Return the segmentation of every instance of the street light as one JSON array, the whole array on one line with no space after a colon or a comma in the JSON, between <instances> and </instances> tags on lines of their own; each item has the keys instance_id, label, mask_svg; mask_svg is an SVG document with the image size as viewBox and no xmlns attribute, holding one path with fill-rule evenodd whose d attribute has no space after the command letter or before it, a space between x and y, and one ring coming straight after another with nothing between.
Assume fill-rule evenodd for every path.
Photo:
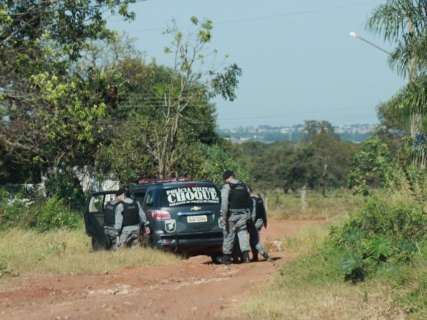
<instances>
[{"instance_id":1,"label":"street light","mask_svg":"<svg viewBox=\"0 0 427 320\"><path fill-rule=\"evenodd\" d=\"M364 38L355 32L350 32L349 34L352 38L360 40L370 45L386 54L390 56L392 55L392 53L386 50L372 42Z\"/></svg>"}]
</instances>

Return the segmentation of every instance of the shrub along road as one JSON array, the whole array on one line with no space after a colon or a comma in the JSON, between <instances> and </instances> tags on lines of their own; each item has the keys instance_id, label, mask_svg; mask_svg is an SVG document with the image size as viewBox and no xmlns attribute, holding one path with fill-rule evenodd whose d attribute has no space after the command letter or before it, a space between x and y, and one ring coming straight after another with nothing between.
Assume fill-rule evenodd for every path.
<instances>
[{"instance_id":1,"label":"shrub along road","mask_svg":"<svg viewBox=\"0 0 427 320\"><path fill-rule=\"evenodd\" d=\"M223 266L210 264L210 258L199 256L171 265L156 267L128 268L114 273L86 275L33 275L0 281L0 319L63 319L195 319L193 318L210 319L222 318L232 306L238 304L255 288L265 285L272 274L284 263L293 257L274 245L277 240L295 234L308 225L324 223L320 220L293 221L289 220L272 220L268 230L264 232L263 237L277 259L273 262L261 262L242 265Z\"/></svg>"}]
</instances>

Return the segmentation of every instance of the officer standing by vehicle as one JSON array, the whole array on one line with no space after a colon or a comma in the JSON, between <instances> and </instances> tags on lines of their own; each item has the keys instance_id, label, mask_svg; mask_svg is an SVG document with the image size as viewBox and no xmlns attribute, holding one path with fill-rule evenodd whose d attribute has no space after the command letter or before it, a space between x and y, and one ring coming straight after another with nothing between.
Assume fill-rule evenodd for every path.
<instances>
[{"instance_id":1,"label":"officer standing by vehicle","mask_svg":"<svg viewBox=\"0 0 427 320\"><path fill-rule=\"evenodd\" d=\"M108 204L106 205L104 219L104 229L105 233L110 240L112 245L112 249L116 249L125 245L129 247L137 241L139 237L140 229L141 227L143 232L148 233L150 232L148 227L149 223L143 210L138 202L128 197L128 195L125 189L121 188L116 193L116 198Z\"/></svg>"},{"instance_id":2,"label":"officer standing by vehicle","mask_svg":"<svg viewBox=\"0 0 427 320\"><path fill-rule=\"evenodd\" d=\"M224 222L224 227L223 254L224 254L223 261L224 264L231 264L231 256L236 236L238 237L240 249L242 253L243 261L245 263L249 262L249 250L250 252L249 235L247 229L247 223L252 207L252 202L249 189L246 185L235 178L232 170L226 170L223 175L225 183L221 191L221 216Z\"/></svg>"},{"instance_id":3,"label":"officer standing by vehicle","mask_svg":"<svg viewBox=\"0 0 427 320\"><path fill-rule=\"evenodd\" d=\"M263 227L267 228L267 218L265 209L264 204L262 199L259 195L251 194L251 198L253 202L253 208L250 217L248 221L248 230L250 238L250 245L253 257L253 261L258 261L258 252L266 261L272 261L267 251L262 244L260 237L259 232Z\"/></svg>"}]
</instances>

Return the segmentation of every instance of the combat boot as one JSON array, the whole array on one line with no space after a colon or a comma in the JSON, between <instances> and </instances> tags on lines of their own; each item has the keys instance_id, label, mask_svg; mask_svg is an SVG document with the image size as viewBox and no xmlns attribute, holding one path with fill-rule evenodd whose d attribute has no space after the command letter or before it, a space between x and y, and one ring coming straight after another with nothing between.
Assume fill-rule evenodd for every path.
<instances>
[{"instance_id":1,"label":"combat boot","mask_svg":"<svg viewBox=\"0 0 427 320\"><path fill-rule=\"evenodd\" d=\"M222 258L222 264L226 265L230 265L232 263L232 259L231 255L227 254L224 254Z\"/></svg>"},{"instance_id":2,"label":"combat boot","mask_svg":"<svg viewBox=\"0 0 427 320\"><path fill-rule=\"evenodd\" d=\"M248 263L250 262L249 253L250 252L246 251L242 253L243 258L242 261L244 263Z\"/></svg>"}]
</instances>

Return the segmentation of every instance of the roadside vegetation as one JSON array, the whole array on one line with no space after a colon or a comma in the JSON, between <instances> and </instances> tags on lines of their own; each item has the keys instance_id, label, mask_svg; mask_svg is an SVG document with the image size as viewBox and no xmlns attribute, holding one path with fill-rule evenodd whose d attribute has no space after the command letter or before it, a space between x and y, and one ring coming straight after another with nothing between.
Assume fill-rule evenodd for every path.
<instances>
[{"instance_id":1,"label":"roadside vegetation","mask_svg":"<svg viewBox=\"0 0 427 320\"><path fill-rule=\"evenodd\" d=\"M426 54L426 1L393 0L386 1L375 9L368 20L368 29L382 36L394 48L389 58L392 67L408 78L408 84L391 99L381 104L378 109L379 118L381 123L375 135L361 144L353 154L346 176L346 183L354 194L359 194L363 199L358 208L344 219L339 219L329 228L285 240L286 249L294 253L294 260L284 266L268 286L242 306L248 318L257 319L427 319L427 213L426 136L427 112L426 87L427 63ZM286 173L286 169L278 172Z\"/></svg>"},{"instance_id":2,"label":"roadside vegetation","mask_svg":"<svg viewBox=\"0 0 427 320\"><path fill-rule=\"evenodd\" d=\"M40 233L34 230L12 229L0 231L0 279L31 274L70 274L111 272L128 267L157 266L179 262L180 258L172 254L149 248L138 247L110 252L104 251L90 252L90 240L86 235L82 227L73 230L58 230Z\"/></svg>"},{"instance_id":3,"label":"roadside vegetation","mask_svg":"<svg viewBox=\"0 0 427 320\"><path fill-rule=\"evenodd\" d=\"M355 194L347 189L339 189L330 191L325 195L317 191L307 191L304 197L300 193L284 193L280 190L272 191L265 193L263 197L268 211L269 217L279 219L320 219L330 221L345 217L351 212L360 206L365 201L364 197L359 194Z\"/></svg>"},{"instance_id":4,"label":"roadside vegetation","mask_svg":"<svg viewBox=\"0 0 427 320\"><path fill-rule=\"evenodd\" d=\"M74 6L67 1L51 2L29 1L20 5L11 0L0 5L0 109L0 275L13 276L35 272L48 273L110 272L127 266L158 265L178 261L175 256L143 248L113 252L90 252L88 240L82 229L82 215L87 197L78 178L84 175L93 180L89 190L105 179L119 180L124 184L145 177L169 177L190 176L220 182L223 169L233 169L241 179L263 195L270 213L278 219L323 219L335 224L330 228L311 229L295 238L284 240L285 247L295 259L283 267L270 286L243 305L248 317L255 319L355 319L390 318L427 319L427 147L427 36L427 1L387 0L375 10L368 22L368 28L390 42L393 51L389 59L392 67L409 79L408 83L391 99L378 106L379 126L374 135L360 144L341 141L328 121L305 121L301 141L266 144L251 142L235 145L219 136L216 131L216 111L213 98L220 97L230 101L234 100L242 71L236 63L220 62L221 67L209 68L210 60L223 61L211 45L213 21L191 18L192 32L184 33L173 23L167 28L165 53L170 55L170 67L149 62L127 37L113 32L106 27L105 12L116 12L126 20L132 20L134 16L127 5L134 1L120 1L82 1L82 6ZM27 183L33 185L44 181L43 190L22 190L15 186Z\"/></svg>"},{"instance_id":5,"label":"roadside vegetation","mask_svg":"<svg viewBox=\"0 0 427 320\"><path fill-rule=\"evenodd\" d=\"M243 305L243 309L250 319L305 319L316 318L339 319L376 319L380 318L395 319L425 319L427 315L427 235L427 215L420 203L403 198L401 194L390 193L380 196L376 195L366 201L362 208L352 213L349 218L333 226L312 227L296 237L284 240L284 247L295 260L284 266L273 279L271 284L253 297Z\"/></svg>"},{"instance_id":6,"label":"roadside vegetation","mask_svg":"<svg viewBox=\"0 0 427 320\"><path fill-rule=\"evenodd\" d=\"M285 249L292 257L292 261L283 266L279 273L275 275L267 288L263 288L246 301L241 307L248 319L333 319L399 319L400 311L396 306L393 300L390 288L380 283L364 283L358 286L343 281L338 254L331 252L327 252L322 243L328 237L328 225L323 225L309 228L292 238L284 240Z\"/></svg>"},{"instance_id":7,"label":"roadside vegetation","mask_svg":"<svg viewBox=\"0 0 427 320\"><path fill-rule=\"evenodd\" d=\"M136 267L158 265L162 265L179 261L179 256L145 247L120 250L113 252L101 251L92 253L90 239L85 233L81 211L72 208L57 196L51 197L46 200L35 195L20 193L14 193L12 197L7 191L2 190L2 201L0 201L0 278L6 278L34 273L70 274L87 273L105 273L128 267ZM28 203L32 198L35 203Z\"/></svg>"}]
</instances>

